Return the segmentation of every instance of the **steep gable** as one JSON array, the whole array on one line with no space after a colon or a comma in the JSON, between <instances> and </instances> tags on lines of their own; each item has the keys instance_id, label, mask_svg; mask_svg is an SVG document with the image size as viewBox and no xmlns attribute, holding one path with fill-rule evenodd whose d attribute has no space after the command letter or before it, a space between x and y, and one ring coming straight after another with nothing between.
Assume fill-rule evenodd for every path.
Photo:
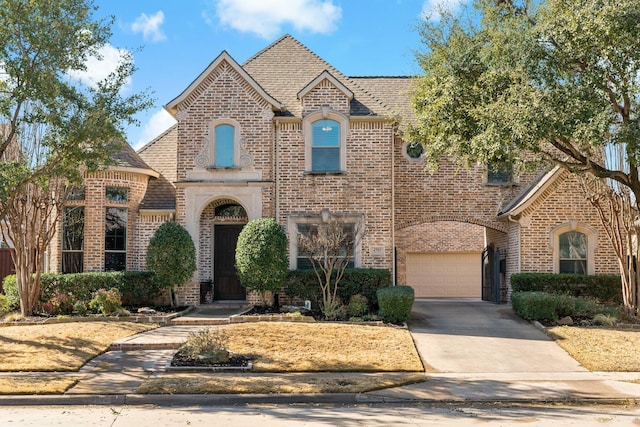
<instances>
[{"instance_id":1,"label":"steep gable","mask_svg":"<svg viewBox=\"0 0 640 427\"><path fill-rule=\"evenodd\" d=\"M208 80L214 75L217 69L226 65L230 67L246 82L248 86L255 94L263 99L272 106L273 110L279 110L283 109L283 105L268 93L224 50L183 92L167 104L164 108L175 117L179 107L184 104L189 105L194 99L198 97L208 84Z\"/></svg>"},{"instance_id":2,"label":"steep gable","mask_svg":"<svg viewBox=\"0 0 640 427\"><path fill-rule=\"evenodd\" d=\"M357 84L299 42L290 35L286 35L281 38L246 61L242 66L265 90L284 104L286 108L286 115L302 116L302 107L298 97L299 92L305 88L320 75L327 70L337 81L353 94L350 111L351 115L362 116L377 115L387 117L394 115L392 110L373 97Z\"/></svg>"}]
</instances>

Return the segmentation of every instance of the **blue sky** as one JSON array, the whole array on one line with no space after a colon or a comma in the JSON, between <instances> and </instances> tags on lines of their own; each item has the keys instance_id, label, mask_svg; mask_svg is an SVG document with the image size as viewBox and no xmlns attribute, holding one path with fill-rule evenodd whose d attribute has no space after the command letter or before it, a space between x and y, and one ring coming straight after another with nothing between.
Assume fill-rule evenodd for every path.
<instances>
[{"instance_id":1,"label":"blue sky","mask_svg":"<svg viewBox=\"0 0 640 427\"><path fill-rule=\"evenodd\" d=\"M181 0L93 0L99 10L94 17L115 16L111 45L105 47L102 62L89 64L85 79L98 78L114 63L124 48L132 53L138 70L124 90L133 93L149 88L155 101L154 107L139 115L140 126L133 126L127 129L128 142L137 149L172 125L174 121L161 107L180 94L224 49L240 64L283 35L289 33L346 75L414 75L420 72L415 60L415 51L422 49L417 28L425 13L435 13L437 3L456 9L464 0Z\"/></svg>"}]
</instances>

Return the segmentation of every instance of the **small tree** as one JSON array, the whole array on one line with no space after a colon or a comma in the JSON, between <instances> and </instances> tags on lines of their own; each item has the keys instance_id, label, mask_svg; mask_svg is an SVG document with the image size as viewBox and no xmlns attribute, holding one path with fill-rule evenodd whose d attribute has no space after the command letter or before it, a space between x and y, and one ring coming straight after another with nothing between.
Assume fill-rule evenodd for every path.
<instances>
[{"instance_id":1,"label":"small tree","mask_svg":"<svg viewBox=\"0 0 640 427\"><path fill-rule=\"evenodd\" d=\"M360 228L358 223L347 223L343 219L330 215L327 211L323 211L323 219L321 223L310 225L305 233L298 233L297 239L298 251L308 259L316 275L322 294L322 312L326 318L331 319L337 316L341 307L341 303L338 293L339 285L344 275L345 270L353 259L355 249L365 233Z\"/></svg>"},{"instance_id":2,"label":"small tree","mask_svg":"<svg viewBox=\"0 0 640 427\"><path fill-rule=\"evenodd\" d=\"M249 290L260 292L262 300L266 305L266 292L276 293L281 289L287 276L288 268L287 237L284 231L274 218L259 218L251 221L244 227L239 236L236 248L236 267L238 276L242 285Z\"/></svg>"},{"instance_id":3,"label":"small tree","mask_svg":"<svg viewBox=\"0 0 640 427\"><path fill-rule=\"evenodd\" d=\"M156 231L149 244L146 257L147 269L155 273L155 281L159 286L170 289L171 305L175 307L175 286L180 285L190 279L196 270L196 250L192 238L185 228L175 222L164 222Z\"/></svg>"}]
</instances>

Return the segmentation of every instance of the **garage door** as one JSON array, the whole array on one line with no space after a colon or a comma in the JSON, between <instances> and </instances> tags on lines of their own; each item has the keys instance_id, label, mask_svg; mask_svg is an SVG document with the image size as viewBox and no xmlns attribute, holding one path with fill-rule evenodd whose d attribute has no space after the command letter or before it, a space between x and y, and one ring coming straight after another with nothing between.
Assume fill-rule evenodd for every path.
<instances>
[{"instance_id":1,"label":"garage door","mask_svg":"<svg viewBox=\"0 0 640 427\"><path fill-rule=\"evenodd\" d=\"M408 253L406 262L407 270L407 284L414 288L416 297L431 298L481 298L481 253Z\"/></svg>"}]
</instances>

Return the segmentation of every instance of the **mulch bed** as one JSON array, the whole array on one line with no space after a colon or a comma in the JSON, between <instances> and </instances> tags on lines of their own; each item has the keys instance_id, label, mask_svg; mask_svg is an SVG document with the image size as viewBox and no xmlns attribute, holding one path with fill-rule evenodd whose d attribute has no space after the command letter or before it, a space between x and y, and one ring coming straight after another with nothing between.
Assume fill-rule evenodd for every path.
<instances>
[{"instance_id":1,"label":"mulch bed","mask_svg":"<svg viewBox=\"0 0 640 427\"><path fill-rule=\"evenodd\" d=\"M171 366L182 367L247 367L251 359L243 355L236 354L232 354L227 363L206 363L201 360L188 357L178 352L174 356L171 362Z\"/></svg>"}]
</instances>

